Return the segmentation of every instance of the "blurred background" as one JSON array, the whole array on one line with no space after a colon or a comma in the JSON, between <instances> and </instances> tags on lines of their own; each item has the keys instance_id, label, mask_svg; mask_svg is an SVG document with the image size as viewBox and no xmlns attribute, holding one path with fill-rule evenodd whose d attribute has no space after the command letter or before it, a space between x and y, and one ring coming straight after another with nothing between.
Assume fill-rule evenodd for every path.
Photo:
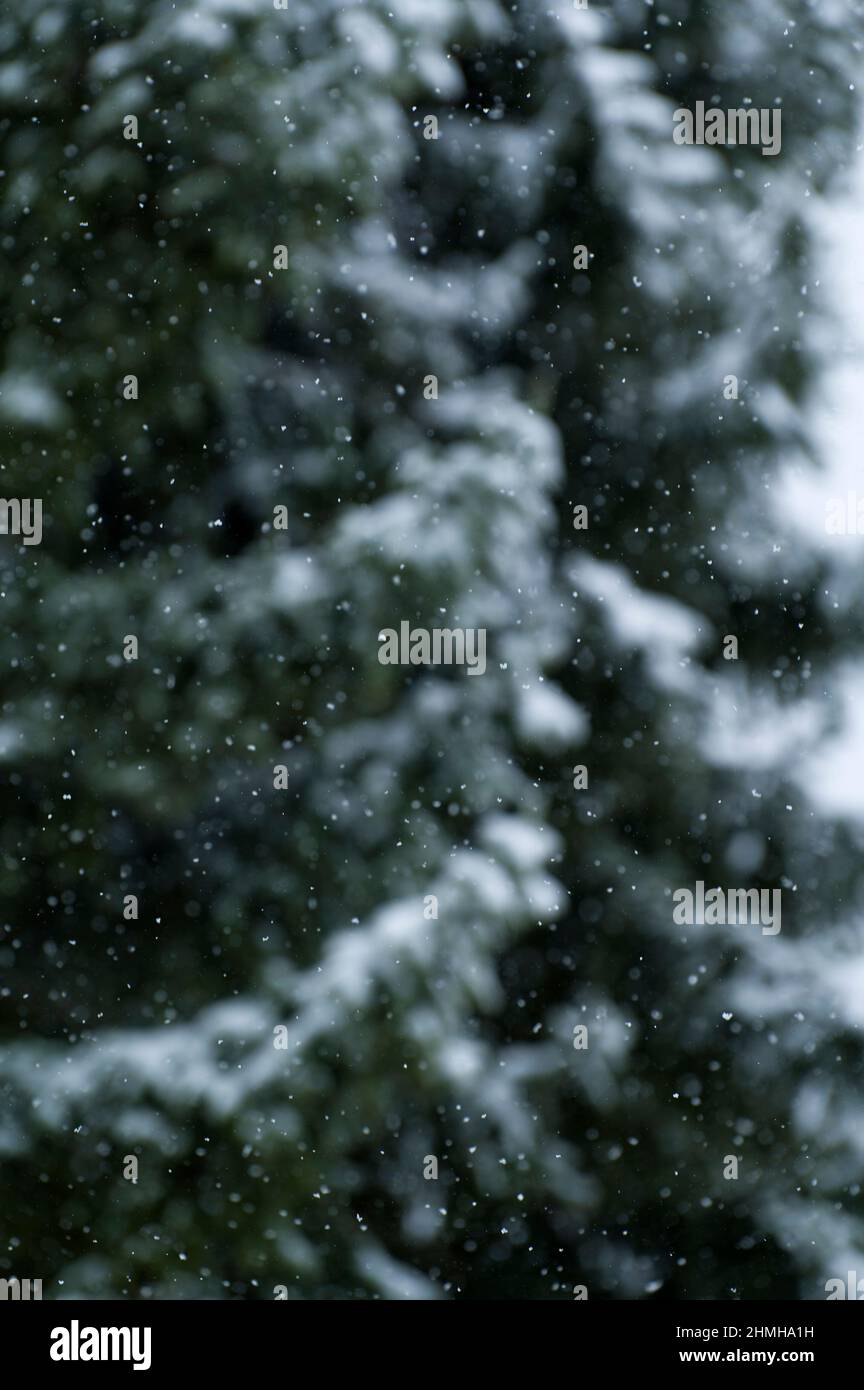
<instances>
[{"instance_id":1,"label":"blurred background","mask_svg":"<svg viewBox=\"0 0 864 1390\"><path fill-rule=\"evenodd\" d=\"M0 20L0 417L3 496L44 499L42 545L1 539L0 1277L42 1278L45 1299L574 1299L814 1299L864 1265L864 877L862 539L826 534L825 507L860 478L860 0L620 0L579 9L564 0L189 0L21 0ZM782 152L673 145L673 110L696 103L783 109ZM400 625L486 628L487 673L380 665L378 631ZM783 890L782 930L673 925L671 892L695 885Z\"/></svg>"}]
</instances>

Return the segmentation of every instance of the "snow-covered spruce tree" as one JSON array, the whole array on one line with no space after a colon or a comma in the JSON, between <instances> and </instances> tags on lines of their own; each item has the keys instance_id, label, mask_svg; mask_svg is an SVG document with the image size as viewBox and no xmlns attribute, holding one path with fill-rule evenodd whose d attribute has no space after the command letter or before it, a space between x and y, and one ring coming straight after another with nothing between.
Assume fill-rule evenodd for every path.
<instances>
[{"instance_id":1,"label":"snow-covered spruce tree","mask_svg":"<svg viewBox=\"0 0 864 1390\"><path fill-rule=\"evenodd\" d=\"M11 491L45 498L44 544L11 550L5 587L7 814L4 819L6 1017L4 1154L16 1214L5 1264L36 1258L52 1292L115 1296L340 1295L458 1291L476 1262L494 1271L510 1247L501 1221L517 1193L583 1210L591 1191L570 1150L525 1100L525 1059L503 1053L493 1028L508 993L495 968L506 944L566 905L547 865L559 843L544 820L544 793L519 764L518 734L550 700L541 672L566 646L551 582L552 489L564 476L556 430L522 398L514 374L489 372L475 323L502 339L527 309L524 247L489 282L479 259L446 272L425 269L422 246L393 237L420 135L411 110L462 83L443 38L485 42L504 21L491 6L441 16L337 5L216 7L201 13L110 3L99 10L23 5L9 43L28 60L5 69L5 244L21 273L4 325L3 403ZM427 626L485 626L490 659L484 676L382 667L378 631L407 620ZM565 739L581 731L580 712L560 694L555 703ZM423 399L427 372L440 377L439 400Z\"/></svg>"},{"instance_id":2,"label":"snow-covered spruce tree","mask_svg":"<svg viewBox=\"0 0 864 1390\"><path fill-rule=\"evenodd\" d=\"M783 938L817 926L814 851L772 759L757 775L725 757L720 736L764 690L785 707L799 692L813 604L751 537L733 505L802 439L795 406L805 386L806 232L802 202L848 145L849 92L828 112L806 77L815 64L845 66L851 36L801 3L754 17L745 6L615 5L605 17L560 6L271 4L24 4L8 27L2 95L4 253L19 270L5 315L0 407L7 436L5 493L45 498L43 545L6 549L4 726L2 1151L14 1216L2 1272L42 1275L52 1295L264 1297L569 1297L580 1282L595 1296L765 1296L796 1287L782 1216L801 1176L790 1069L771 1068L771 1098L759 1086L771 1037L751 991L752 1022L721 1019L726 981L745 1005L759 942L671 926L670 889L704 879L799 887ZM783 156L674 148L671 111L718 87L725 105L784 103ZM486 674L380 666L377 633L400 623L487 628ZM746 683L722 662L722 634L738 634ZM722 1182L723 1155L742 1155L740 1183ZM589 766L589 790L572 790L575 762ZM588 271L572 269L575 243L592 252ZM589 506L589 530L571 530L577 504ZM589 1049L573 1050L576 1024L589 1024ZM742 383L738 402L722 398L728 373ZM138 1183L123 1178L126 1155L139 1158Z\"/></svg>"},{"instance_id":3,"label":"snow-covered spruce tree","mask_svg":"<svg viewBox=\"0 0 864 1390\"><path fill-rule=\"evenodd\" d=\"M619 59L578 60L583 98L606 111L607 167L595 173L596 141L569 156L572 185L592 189L571 239L597 250L581 304L562 288L569 197L556 187L569 160L553 149L540 224L551 231L549 270L535 288L532 347L556 380L551 412L565 440L571 501L588 504L593 523L565 564L589 617L577 613L579 651L564 686L591 709L590 794L563 788L559 823L568 847L563 874L575 910L556 931L561 959L538 951L535 984L547 1016L556 990L567 1006L579 998L608 1067L581 1071L585 1098L564 1132L589 1139L588 1170L603 1183L599 1212L578 1245L588 1282L618 1296L653 1291L680 1297L824 1296L824 1263L853 1242L856 1188L852 1169L826 1160L843 1124L817 1142L805 1098L823 1092L836 1035L836 982L826 979L816 1001L786 988L768 1008L759 981L791 957L801 980L812 970L828 914L842 901L825 875L825 830L817 832L790 773L817 718L810 692L811 660L820 662L819 690L831 679L817 577L801 566L765 500L778 466L807 444L798 408L807 388L813 283L806 208L840 163L854 115L846 72L860 43L860 6L843 15L855 29L822 27L822 11L784 5L783 16L681 6L659 15L646 32L634 5L630 43L653 54L655 87L679 103L783 105L783 161L765 161L758 149L694 152L707 176L701 191L683 186L697 166L631 135L638 119L653 127L653 112ZM743 929L673 928L669 890L701 879L724 885L783 886L788 911L782 942ZM833 1181L832 1239L813 1240L824 1210L814 1210L802 1232L800 1195L821 1175L843 1171L846 1190ZM557 53L525 77L539 104L537 128L555 129ZM821 101L827 72L841 74L834 106ZM810 1030L826 1042L821 1071L812 1067ZM740 662L722 661L725 634L739 638ZM739 1181L724 1181L727 1154L740 1159ZM503 110L519 103L503 84L496 89ZM558 1230L576 1237L569 1213L558 1213ZM598 201L604 210L601 236L590 223ZM723 391L731 374L740 382L734 403ZM494 87L485 53L479 86ZM681 183L662 197L662 177ZM505 57L500 83L515 80Z\"/></svg>"}]
</instances>

